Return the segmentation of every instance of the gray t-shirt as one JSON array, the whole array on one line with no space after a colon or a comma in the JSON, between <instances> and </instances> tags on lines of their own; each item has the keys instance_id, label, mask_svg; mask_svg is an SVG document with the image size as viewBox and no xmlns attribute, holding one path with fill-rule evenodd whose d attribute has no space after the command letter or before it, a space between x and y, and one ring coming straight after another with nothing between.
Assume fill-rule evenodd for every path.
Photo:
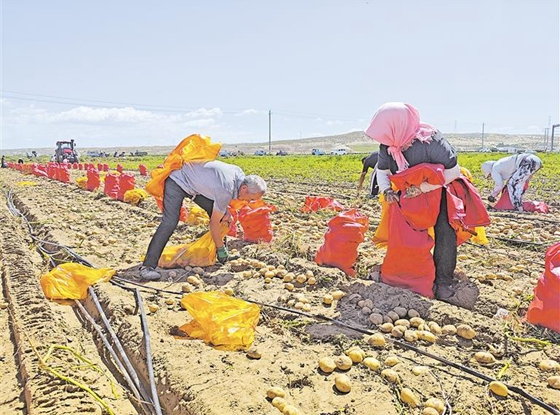
<instances>
[{"instance_id":1,"label":"gray t-shirt","mask_svg":"<svg viewBox=\"0 0 560 415\"><path fill-rule=\"evenodd\" d=\"M238 190L242 182L245 177L244 173L240 167L219 161L208 161L204 162L187 162L179 169L172 172L169 177L173 180L187 193L193 196L200 195L214 201L214 209L221 213L225 213L228 205L231 200L238 197Z\"/></svg>"},{"instance_id":2,"label":"gray t-shirt","mask_svg":"<svg viewBox=\"0 0 560 415\"><path fill-rule=\"evenodd\" d=\"M402 152L410 167L423 163L438 164L442 164L445 169L451 169L457 165L457 157L455 149L451 145L438 130L432 137L431 141L427 143L418 140L414 140L412 144L409 148ZM399 170L396 161L388 153L388 146L381 143L378 159L378 170L390 170L393 175Z\"/></svg>"}]
</instances>

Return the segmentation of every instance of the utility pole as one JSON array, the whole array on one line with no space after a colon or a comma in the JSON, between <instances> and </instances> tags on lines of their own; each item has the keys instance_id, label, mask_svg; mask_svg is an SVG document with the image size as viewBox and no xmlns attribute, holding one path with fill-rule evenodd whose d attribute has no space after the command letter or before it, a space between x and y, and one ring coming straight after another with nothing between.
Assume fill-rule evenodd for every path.
<instances>
[{"instance_id":1,"label":"utility pole","mask_svg":"<svg viewBox=\"0 0 560 415\"><path fill-rule=\"evenodd\" d=\"M484 135L485 123L482 123L482 133L481 137L482 145L482 149L484 149Z\"/></svg>"},{"instance_id":2,"label":"utility pole","mask_svg":"<svg viewBox=\"0 0 560 415\"><path fill-rule=\"evenodd\" d=\"M268 152L271 153L271 117L272 113L270 109L269 110L269 143Z\"/></svg>"},{"instance_id":3,"label":"utility pole","mask_svg":"<svg viewBox=\"0 0 560 415\"><path fill-rule=\"evenodd\" d=\"M560 127L560 124L556 124L552 126L551 139L551 152L555 151L554 150L554 139L555 129Z\"/></svg>"}]
</instances>

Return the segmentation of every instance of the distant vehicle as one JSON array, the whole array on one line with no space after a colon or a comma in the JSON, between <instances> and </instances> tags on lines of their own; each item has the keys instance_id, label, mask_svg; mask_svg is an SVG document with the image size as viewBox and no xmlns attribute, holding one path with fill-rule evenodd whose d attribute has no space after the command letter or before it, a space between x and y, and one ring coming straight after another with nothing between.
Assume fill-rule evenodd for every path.
<instances>
[{"instance_id":1,"label":"distant vehicle","mask_svg":"<svg viewBox=\"0 0 560 415\"><path fill-rule=\"evenodd\" d=\"M344 155L348 154L348 149L344 148L337 148L333 150L332 150L330 154L333 155Z\"/></svg>"},{"instance_id":2,"label":"distant vehicle","mask_svg":"<svg viewBox=\"0 0 560 415\"><path fill-rule=\"evenodd\" d=\"M287 152L283 150L279 150L276 154L278 156L285 156L289 154Z\"/></svg>"},{"instance_id":3,"label":"distant vehicle","mask_svg":"<svg viewBox=\"0 0 560 415\"><path fill-rule=\"evenodd\" d=\"M148 152L146 151L139 151L137 150L131 155L136 156L147 156L148 154Z\"/></svg>"},{"instance_id":4,"label":"distant vehicle","mask_svg":"<svg viewBox=\"0 0 560 415\"><path fill-rule=\"evenodd\" d=\"M262 150L256 150L254 153L254 155L259 156L263 156L267 154L266 151Z\"/></svg>"},{"instance_id":5,"label":"distant vehicle","mask_svg":"<svg viewBox=\"0 0 560 415\"><path fill-rule=\"evenodd\" d=\"M222 150L219 151L219 156L222 157L230 157L232 155L230 151L222 149Z\"/></svg>"},{"instance_id":6,"label":"distant vehicle","mask_svg":"<svg viewBox=\"0 0 560 415\"><path fill-rule=\"evenodd\" d=\"M69 141L56 141L56 147L54 157L54 161L59 163L63 163L65 161L69 163L79 163L79 155L75 147L74 138Z\"/></svg>"},{"instance_id":7,"label":"distant vehicle","mask_svg":"<svg viewBox=\"0 0 560 415\"><path fill-rule=\"evenodd\" d=\"M312 155L316 155L321 156L319 155L324 155L326 154L324 150L313 148L315 149L312 149L311 153Z\"/></svg>"},{"instance_id":8,"label":"distant vehicle","mask_svg":"<svg viewBox=\"0 0 560 415\"><path fill-rule=\"evenodd\" d=\"M86 154L87 157L103 157L104 155L104 153L97 151L87 151Z\"/></svg>"}]
</instances>

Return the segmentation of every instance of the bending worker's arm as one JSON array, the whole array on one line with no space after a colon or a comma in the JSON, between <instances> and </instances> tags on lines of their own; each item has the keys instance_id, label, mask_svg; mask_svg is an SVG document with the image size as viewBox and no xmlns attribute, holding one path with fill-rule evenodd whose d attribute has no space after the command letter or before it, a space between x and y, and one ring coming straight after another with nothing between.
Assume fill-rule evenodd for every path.
<instances>
[{"instance_id":1,"label":"bending worker's arm","mask_svg":"<svg viewBox=\"0 0 560 415\"><path fill-rule=\"evenodd\" d=\"M225 214L214 209L211 216L209 226L211 235L214 242L216 246L216 248L220 248L224 246L223 241L221 234L221 221Z\"/></svg>"},{"instance_id":2,"label":"bending worker's arm","mask_svg":"<svg viewBox=\"0 0 560 415\"><path fill-rule=\"evenodd\" d=\"M500 173L495 169L493 169L491 175L491 176L495 183L495 185L493 191L489 194L494 198L498 196L501 192L502 191L504 186L504 182L502 177Z\"/></svg>"},{"instance_id":3,"label":"bending worker's arm","mask_svg":"<svg viewBox=\"0 0 560 415\"><path fill-rule=\"evenodd\" d=\"M389 177L391 175L390 170L378 170L377 174L379 174L377 178L380 192L383 193L387 190L391 188L391 183ZM445 184L448 184L459 177L461 173L460 168L457 163L455 166L449 169L445 169L444 172ZM438 189L442 187L442 185L433 185L423 181L419 187L422 192L425 193Z\"/></svg>"},{"instance_id":4,"label":"bending worker's arm","mask_svg":"<svg viewBox=\"0 0 560 415\"><path fill-rule=\"evenodd\" d=\"M367 173L367 171L362 171L361 175L360 175L358 187L358 192L361 191L364 180Z\"/></svg>"}]
</instances>

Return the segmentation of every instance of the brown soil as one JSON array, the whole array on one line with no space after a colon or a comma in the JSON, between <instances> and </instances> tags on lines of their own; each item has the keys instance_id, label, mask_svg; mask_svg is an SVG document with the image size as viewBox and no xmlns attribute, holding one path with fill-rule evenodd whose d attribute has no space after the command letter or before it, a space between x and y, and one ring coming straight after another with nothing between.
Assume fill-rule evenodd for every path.
<instances>
[{"instance_id":1,"label":"brown soil","mask_svg":"<svg viewBox=\"0 0 560 415\"><path fill-rule=\"evenodd\" d=\"M348 198L349 183L333 189L316 183L311 187L276 179L267 198L280 208L272 217L275 236L271 244L254 244L232 239L229 245L239 250L243 258L250 258L300 274L311 271L317 279L317 285L296 284L293 293L286 290L281 279L247 278L230 264L207 267L201 275L204 291L232 288L236 296L284 307L294 304L290 300L303 295L311 306L310 314L323 315L351 325L377 331L357 301L370 300L382 316L399 307L417 310L424 319L443 325L467 323L478 332L472 341L452 335L439 335L436 343L416 342L418 348L472 368L494 378L510 362L501 380L521 388L543 401L558 407L560 392L547 386L546 380L551 374L540 371L537 364L544 359L560 360L560 335L522 322L532 289L543 270L543 252L554 241L560 239L558 228L560 213L556 206L549 215L515 215L511 217L495 213L487 234L513 239L525 238L543 245L507 243L493 239L489 248L462 244L458 269L478 285L481 295L472 312L370 280L368 276L381 262L385 251L375 249L370 241L380 216L377 201ZM175 329L192 319L179 303L180 296L142 290L144 305L159 305L159 310L148 315L156 384L164 414L218 415L281 414L266 397L267 388L278 386L287 392L286 400L307 415L421 414L423 408L410 408L397 397L402 386L412 389L422 402L432 397L447 398L455 414L546 414L545 410L514 393L503 399L490 393L486 382L399 346L386 334L387 345L380 349L366 344L361 333L346 327L263 306L254 344L262 354L262 359L249 359L244 351L219 351L200 341L173 336ZM26 225L7 210L8 194L42 239L68 246L97 267L113 267L122 278L135 279L140 260L157 225L159 214L151 199L136 207L112 200L99 193L82 191L77 186L24 175L4 168L0 173L0 221L3 225L0 241L0 268L3 284L0 301L8 306L0 310L0 341L2 385L0 393L0 413L74 414L105 413L91 395L43 370L38 362L52 345L67 346L94 362L105 375L82 366L66 351L57 350L49 363L91 387L116 414L135 414L140 408L89 324L83 322L76 307L45 300L38 280L49 269L46 260L38 253ZM299 211L306 194L332 195L346 205L356 207L370 217L371 230L359 250L356 279L349 279L339 270L314 264L313 259L333 214L304 214ZM133 293L107 282L95 286L98 297L142 381L147 381L143 335ZM394 385L359 363L346 372L352 381L352 391L344 395L334 390L334 374L324 374L316 366L320 357L339 355L355 344L383 363L388 356L398 356L400 362L392 368L400 375L400 384ZM191 270L164 270L165 280L146 285L180 293ZM205 231L204 226L180 225L169 243L175 244L193 240ZM491 351L496 357L495 365L481 365L472 358L477 351ZM322 304L323 295L340 289L347 294L329 307ZM546 348L505 336L537 338L551 342ZM426 374L414 376L410 369L418 364L431 368ZM82 302L95 319L99 317L90 298ZM510 311L506 319L494 317L501 308ZM35 186L18 186L22 180L32 180ZM111 381L116 385L117 397L111 393ZM137 175L137 188L146 182Z\"/></svg>"}]
</instances>

